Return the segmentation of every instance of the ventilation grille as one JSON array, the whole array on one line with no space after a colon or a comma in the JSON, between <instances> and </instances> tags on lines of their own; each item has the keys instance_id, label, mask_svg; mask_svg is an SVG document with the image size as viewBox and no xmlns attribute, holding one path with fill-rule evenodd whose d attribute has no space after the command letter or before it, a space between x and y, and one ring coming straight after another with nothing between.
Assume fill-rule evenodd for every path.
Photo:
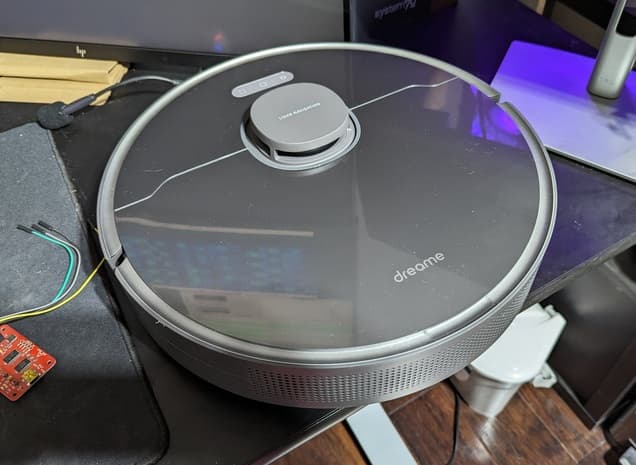
<instances>
[{"instance_id":1,"label":"ventilation grille","mask_svg":"<svg viewBox=\"0 0 636 465\"><path fill-rule=\"evenodd\" d=\"M458 337L456 342L443 346L432 353L424 351L421 358L402 363L388 364L384 369L341 375L335 374L315 375L316 370L312 369L311 374L305 375L298 371L292 372L276 367L267 370L253 367L247 369L250 393L256 398L276 403L313 406L344 406L375 402L410 391L424 388L442 380L462 369L489 347L503 332L519 311L526 297L533 279L529 279L516 296L487 321L470 332Z\"/></svg>"}]
</instances>

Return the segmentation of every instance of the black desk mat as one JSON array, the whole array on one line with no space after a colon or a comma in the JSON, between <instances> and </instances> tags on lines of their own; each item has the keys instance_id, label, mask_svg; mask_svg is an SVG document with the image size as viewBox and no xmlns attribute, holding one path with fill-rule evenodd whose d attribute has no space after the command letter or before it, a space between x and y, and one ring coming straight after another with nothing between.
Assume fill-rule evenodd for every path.
<instances>
[{"instance_id":1,"label":"black desk mat","mask_svg":"<svg viewBox=\"0 0 636 465\"><path fill-rule=\"evenodd\" d=\"M57 366L15 404L0 397L0 464L120 465L155 463L167 448L166 428L134 354L126 331L119 322L99 274L95 280L75 301L49 314L10 324L57 358ZM85 256L81 279L91 270L97 260L89 260L87 242L68 186L49 133L33 123L0 134L0 263L4 264L0 283L0 316L48 301L58 288L67 264L65 253L57 247L15 229L16 223L30 224L40 219L56 226L80 244Z\"/></svg>"}]
</instances>

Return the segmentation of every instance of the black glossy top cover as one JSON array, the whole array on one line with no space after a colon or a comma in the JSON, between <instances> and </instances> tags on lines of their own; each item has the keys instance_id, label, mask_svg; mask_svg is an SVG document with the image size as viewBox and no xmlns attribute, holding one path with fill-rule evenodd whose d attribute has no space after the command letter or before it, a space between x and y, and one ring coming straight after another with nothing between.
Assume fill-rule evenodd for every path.
<instances>
[{"instance_id":1,"label":"black glossy top cover","mask_svg":"<svg viewBox=\"0 0 636 465\"><path fill-rule=\"evenodd\" d=\"M133 269L158 296L178 312L211 329L244 340L276 347L300 349L347 347L379 343L437 326L471 306L502 280L521 257L537 220L539 200L538 172L529 145L510 115L478 88L438 68L402 57L367 51L329 49L286 53L262 58L230 68L188 89L162 108L150 110L155 113L128 150L115 187L115 221L120 242ZM265 165L246 149L240 132L253 102L271 88L294 83L316 83L335 92L357 119L359 139L353 148L331 165L308 171L286 171ZM282 83L271 80L283 71ZM247 82L246 90L232 92Z\"/></svg>"}]
</instances>

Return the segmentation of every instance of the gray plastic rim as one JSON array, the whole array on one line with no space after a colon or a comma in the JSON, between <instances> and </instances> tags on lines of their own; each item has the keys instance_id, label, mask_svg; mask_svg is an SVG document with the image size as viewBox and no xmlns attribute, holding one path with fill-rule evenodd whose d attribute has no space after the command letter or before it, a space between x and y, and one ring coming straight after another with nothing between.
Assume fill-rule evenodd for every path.
<instances>
[{"instance_id":1,"label":"gray plastic rim","mask_svg":"<svg viewBox=\"0 0 636 465\"><path fill-rule=\"evenodd\" d=\"M463 70L440 60L416 53L391 47L366 44L342 43L314 43L279 47L248 54L222 63L203 71L167 92L142 113L121 138L106 166L99 189L97 208L97 218L100 244L106 260L114 271L117 279L133 300L161 324L183 337L208 349L237 357L270 363L325 368L355 364L392 358L426 346L434 346L461 335L490 317L499 310L499 304L515 293L537 269L548 245L555 224L557 195L554 173L545 149L530 125L511 104L499 102L499 93L488 84ZM202 82L229 69L257 60L283 54L323 50L345 50L380 53L405 58L432 66L447 72L472 85L494 101L514 120L528 144L535 162L539 184L539 204L536 222L527 245L509 272L484 296L468 308L440 324L392 340L365 346L331 349L286 349L257 344L220 333L188 318L162 301L142 279L122 253L122 247L116 228L114 198L118 175L129 150L139 135L156 114L183 93Z\"/></svg>"},{"instance_id":2,"label":"gray plastic rim","mask_svg":"<svg viewBox=\"0 0 636 465\"><path fill-rule=\"evenodd\" d=\"M347 134L337 141L335 145L320 153L309 157L300 157L302 161L298 161L293 163L286 163L276 159L262 152L250 138L247 134L245 121L240 125L240 136L243 143L252 156L257 160L267 166L286 171L301 171L314 170L323 166L332 164L347 154L356 146L360 139L361 135L361 129L359 121L353 112L350 112L348 116L348 127L345 131L352 131L352 136Z\"/></svg>"}]
</instances>

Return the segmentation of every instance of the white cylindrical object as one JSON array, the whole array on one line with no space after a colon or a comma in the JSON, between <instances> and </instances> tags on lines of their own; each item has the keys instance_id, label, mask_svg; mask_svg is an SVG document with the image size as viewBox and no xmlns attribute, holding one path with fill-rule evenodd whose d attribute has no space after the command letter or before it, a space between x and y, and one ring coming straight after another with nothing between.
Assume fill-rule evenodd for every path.
<instances>
[{"instance_id":1,"label":"white cylindrical object","mask_svg":"<svg viewBox=\"0 0 636 465\"><path fill-rule=\"evenodd\" d=\"M452 379L453 384L466 403L475 411L485 416L492 417L497 415L502 411L518 390L522 383L505 383L495 380L490 379L475 371L469 371L469 369L464 369L464 375L455 375Z\"/></svg>"},{"instance_id":2,"label":"white cylindrical object","mask_svg":"<svg viewBox=\"0 0 636 465\"><path fill-rule=\"evenodd\" d=\"M499 414L522 385L531 380L536 387L550 388L555 382L556 378L553 372L545 363L565 325L565 319L551 307L544 309L537 304L517 316L511 325L495 343L468 367L455 375L451 379L456 389L471 408L482 415L493 417Z\"/></svg>"}]
</instances>

